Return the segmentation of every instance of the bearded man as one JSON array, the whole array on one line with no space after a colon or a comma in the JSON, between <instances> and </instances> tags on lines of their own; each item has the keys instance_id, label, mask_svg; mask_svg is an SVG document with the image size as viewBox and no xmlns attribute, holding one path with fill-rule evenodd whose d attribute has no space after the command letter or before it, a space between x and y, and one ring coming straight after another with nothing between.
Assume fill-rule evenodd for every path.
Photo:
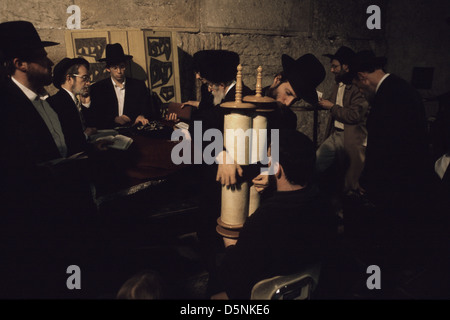
<instances>
[{"instance_id":1,"label":"bearded man","mask_svg":"<svg viewBox=\"0 0 450 320\"><path fill-rule=\"evenodd\" d=\"M326 134L326 138L316 152L316 169L319 175L324 173L333 163L337 162L339 170L344 178L342 185L344 192L360 190L358 181L364 165L365 148L367 132L365 126L365 121L367 116L368 104L364 96L355 85L345 83L347 74L349 70L348 66L355 53L351 48L341 46L334 55L330 54L323 55L330 58L331 70L335 77L335 81L329 99L323 99L319 101L319 105L324 109L329 110L330 114Z\"/></svg>"}]
</instances>

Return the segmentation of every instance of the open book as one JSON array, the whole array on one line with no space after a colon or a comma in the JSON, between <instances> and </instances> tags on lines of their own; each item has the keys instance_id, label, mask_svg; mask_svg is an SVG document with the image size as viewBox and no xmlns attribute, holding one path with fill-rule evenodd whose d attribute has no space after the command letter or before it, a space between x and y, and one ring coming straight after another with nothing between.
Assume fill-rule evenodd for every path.
<instances>
[{"instance_id":1,"label":"open book","mask_svg":"<svg viewBox=\"0 0 450 320\"><path fill-rule=\"evenodd\" d=\"M91 141L95 141L99 138L106 136L114 136L120 133L116 130L112 129L103 129L101 130L97 130L97 132L96 133L89 136L89 138Z\"/></svg>"},{"instance_id":2,"label":"open book","mask_svg":"<svg viewBox=\"0 0 450 320\"><path fill-rule=\"evenodd\" d=\"M113 144L107 146L111 148L122 150L127 150L132 143L133 139L129 137L122 135L118 134L114 136L113 135L103 136L96 139L96 141L103 140L111 141L112 143Z\"/></svg>"}]
</instances>

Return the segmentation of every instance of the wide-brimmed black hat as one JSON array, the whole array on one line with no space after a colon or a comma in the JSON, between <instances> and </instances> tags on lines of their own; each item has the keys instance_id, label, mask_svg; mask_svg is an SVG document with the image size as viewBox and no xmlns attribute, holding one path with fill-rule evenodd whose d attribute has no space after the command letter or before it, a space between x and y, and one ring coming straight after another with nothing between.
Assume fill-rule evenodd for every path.
<instances>
[{"instance_id":1,"label":"wide-brimmed black hat","mask_svg":"<svg viewBox=\"0 0 450 320\"><path fill-rule=\"evenodd\" d=\"M209 50L202 50L195 53L194 52L193 59L193 71L201 74L202 70L204 71L206 60L207 55Z\"/></svg>"},{"instance_id":2,"label":"wide-brimmed black hat","mask_svg":"<svg viewBox=\"0 0 450 320\"><path fill-rule=\"evenodd\" d=\"M353 50L348 47L344 46L341 46L336 52L335 54L324 54L323 56L330 58L330 60L336 59L337 60L342 64L344 64L348 65L354 57L355 53Z\"/></svg>"},{"instance_id":3,"label":"wide-brimmed black hat","mask_svg":"<svg viewBox=\"0 0 450 320\"><path fill-rule=\"evenodd\" d=\"M0 24L0 50L2 51L4 59L9 59L19 55L23 58L26 57L32 57L37 50L50 46L58 45L60 43L48 41L42 41L33 24L27 21L8 21Z\"/></svg>"},{"instance_id":4,"label":"wide-brimmed black hat","mask_svg":"<svg viewBox=\"0 0 450 320\"><path fill-rule=\"evenodd\" d=\"M235 52L226 50L203 50L194 54L194 70L200 72L201 77L213 83L219 84L220 83L227 83L236 79L237 67L239 65L240 61L239 55Z\"/></svg>"},{"instance_id":5,"label":"wide-brimmed black hat","mask_svg":"<svg viewBox=\"0 0 450 320\"><path fill-rule=\"evenodd\" d=\"M102 62L106 62L106 66L111 66L116 65L122 62L126 62L134 57L130 55L125 55L122 47L120 43L116 43L114 44L107 44L106 49L106 57L98 60L96 61Z\"/></svg>"},{"instance_id":6,"label":"wide-brimmed black hat","mask_svg":"<svg viewBox=\"0 0 450 320\"><path fill-rule=\"evenodd\" d=\"M356 76L358 72L372 72L377 69L383 69L387 62L387 58L382 56L378 57L375 54L372 50L364 50L355 54L349 65L349 76L352 80Z\"/></svg>"},{"instance_id":7,"label":"wide-brimmed black hat","mask_svg":"<svg viewBox=\"0 0 450 320\"><path fill-rule=\"evenodd\" d=\"M313 105L318 103L318 97L316 87L325 79L326 73L325 69L321 62L312 54L308 53L295 60L289 56L285 54L282 55L282 60L283 72L298 97Z\"/></svg>"},{"instance_id":8,"label":"wide-brimmed black hat","mask_svg":"<svg viewBox=\"0 0 450 320\"><path fill-rule=\"evenodd\" d=\"M89 62L83 58L65 58L56 64L53 70L53 83L56 88L60 89L62 84L63 82L64 84L64 78L69 68L75 65L85 65L89 71Z\"/></svg>"}]
</instances>

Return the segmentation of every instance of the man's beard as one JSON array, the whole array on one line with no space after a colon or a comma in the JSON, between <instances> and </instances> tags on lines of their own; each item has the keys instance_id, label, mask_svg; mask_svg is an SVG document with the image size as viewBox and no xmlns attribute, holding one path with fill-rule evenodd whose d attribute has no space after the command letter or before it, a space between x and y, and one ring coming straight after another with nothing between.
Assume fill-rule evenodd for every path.
<instances>
[{"instance_id":1,"label":"man's beard","mask_svg":"<svg viewBox=\"0 0 450 320\"><path fill-rule=\"evenodd\" d=\"M83 97L85 97L89 96L90 88L89 86L85 87L87 86L81 88L80 90L76 91L75 89L75 85L72 86L72 91L75 95L79 95Z\"/></svg>"},{"instance_id":2,"label":"man's beard","mask_svg":"<svg viewBox=\"0 0 450 320\"><path fill-rule=\"evenodd\" d=\"M214 99L213 101L214 105L219 105L225 97L225 91L223 89L213 90L212 92Z\"/></svg>"},{"instance_id":3,"label":"man's beard","mask_svg":"<svg viewBox=\"0 0 450 320\"><path fill-rule=\"evenodd\" d=\"M349 77L348 72L342 71L341 72L335 75L335 82L339 84L340 83L349 84Z\"/></svg>"},{"instance_id":4,"label":"man's beard","mask_svg":"<svg viewBox=\"0 0 450 320\"><path fill-rule=\"evenodd\" d=\"M52 76L50 71L45 73L44 72L40 72L33 69L32 69L27 72L28 80L32 85L35 89L40 89L51 84L52 82Z\"/></svg>"}]
</instances>

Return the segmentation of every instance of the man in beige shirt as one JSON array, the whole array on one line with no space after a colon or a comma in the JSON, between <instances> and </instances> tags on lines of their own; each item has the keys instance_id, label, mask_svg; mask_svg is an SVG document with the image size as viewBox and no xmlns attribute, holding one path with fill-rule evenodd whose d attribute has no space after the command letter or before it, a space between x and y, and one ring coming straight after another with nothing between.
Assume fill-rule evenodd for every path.
<instances>
[{"instance_id":1,"label":"man in beige shirt","mask_svg":"<svg viewBox=\"0 0 450 320\"><path fill-rule=\"evenodd\" d=\"M342 184L344 192L359 190L359 177L362 171L364 164L366 137L365 121L368 109L368 104L362 93L360 93L357 87L349 83L344 79L348 71L348 65L355 53L350 48L343 46L333 55L329 54L324 55L330 58L331 66L331 71L335 77L335 82L329 99L323 99L319 101L319 105L330 112L325 139L316 152L317 161L316 166L317 174L321 175L336 162L338 165L338 169L344 179Z\"/></svg>"}]
</instances>

